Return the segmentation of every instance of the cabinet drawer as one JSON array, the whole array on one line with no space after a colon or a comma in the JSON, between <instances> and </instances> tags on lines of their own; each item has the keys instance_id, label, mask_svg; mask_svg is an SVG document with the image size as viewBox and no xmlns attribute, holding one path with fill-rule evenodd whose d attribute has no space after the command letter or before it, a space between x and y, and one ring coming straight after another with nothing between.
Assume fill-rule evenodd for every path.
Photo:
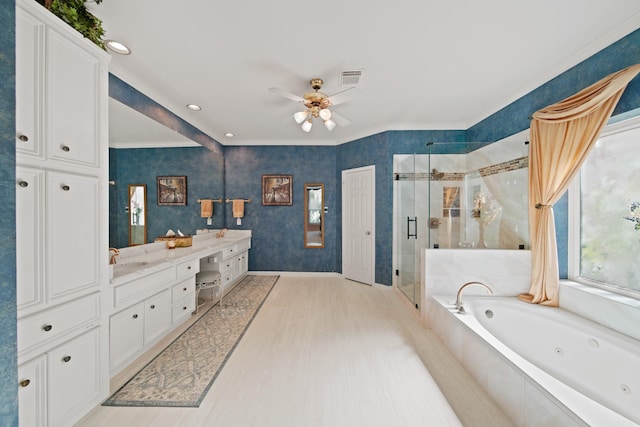
<instances>
[{"instance_id":1,"label":"cabinet drawer","mask_svg":"<svg viewBox=\"0 0 640 427\"><path fill-rule=\"evenodd\" d=\"M234 278L233 276L233 272L234 271L230 270L227 272L222 274L222 283L224 288L226 289L228 285L232 282Z\"/></svg>"},{"instance_id":2,"label":"cabinet drawer","mask_svg":"<svg viewBox=\"0 0 640 427\"><path fill-rule=\"evenodd\" d=\"M117 309L131 303L141 301L163 288L161 287L175 280L175 272L174 267L167 267L167 268L120 285L114 287L114 307Z\"/></svg>"},{"instance_id":3,"label":"cabinet drawer","mask_svg":"<svg viewBox=\"0 0 640 427\"><path fill-rule=\"evenodd\" d=\"M224 277L224 273L233 269L234 258L230 258L225 260L220 263L220 272Z\"/></svg>"},{"instance_id":4,"label":"cabinet drawer","mask_svg":"<svg viewBox=\"0 0 640 427\"><path fill-rule=\"evenodd\" d=\"M193 275L197 274L199 271L199 259L192 259L187 261L182 262L176 265L176 278L179 279Z\"/></svg>"},{"instance_id":5,"label":"cabinet drawer","mask_svg":"<svg viewBox=\"0 0 640 427\"><path fill-rule=\"evenodd\" d=\"M238 246L239 245L236 244L223 248L223 259L225 260L231 257L237 253L238 251Z\"/></svg>"},{"instance_id":6,"label":"cabinet drawer","mask_svg":"<svg viewBox=\"0 0 640 427\"><path fill-rule=\"evenodd\" d=\"M195 276L183 281L177 284L172 287L172 302L175 303L183 298L188 295L192 295L195 291Z\"/></svg>"},{"instance_id":7,"label":"cabinet drawer","mask_svg":"<svg viewBox=\"0 0 640 427\"><path fill-rule=\"evenodd\" d=\"M172 323L177 323L190 316L195 310L195 295L191 295L184 298L173 306L172 315Z\"/></svg>"},{"instance_id":8,"label":"cabinet drawer","mask_svg":"<svg viewBox=\"0 0 640 427\"><path fill-rule=\"evenodd\" d=\"M44 343L71 331L75 329L85 328L94 322L97 324L100 315L99 298L99 294L92 294L85 297L59 305L53 308L25 318L20 320L17 327L18 343L19 352L27 351L36 346Z\"/></svg>"}]
</instances>

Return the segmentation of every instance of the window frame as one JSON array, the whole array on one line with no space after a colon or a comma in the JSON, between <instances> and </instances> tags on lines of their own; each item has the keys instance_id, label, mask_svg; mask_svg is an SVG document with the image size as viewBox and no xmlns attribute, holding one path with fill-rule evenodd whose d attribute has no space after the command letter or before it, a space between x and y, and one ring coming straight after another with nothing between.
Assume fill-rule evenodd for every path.
<instances>
[{"instance_id":1,"label":"window frame","mask_svg":"<svg viewBox=\"0 0 640 427\"><path fill-rule=\"evenodd\" d=\"M580 276L580 249L581 243L580 239L581 201L581 173L578 173L571 183L568 189L568 240L567 244L568 250L568 279L572 281L596 288L606 290L616 294L623 295L640 301L640 291L637 291L612 284L596 281ZM608 124L601 133L601 137L607 136L626 131L640 127L640 111L634 111L637 115L631 118L625 119Z\"/></svg>"}]
</instances>

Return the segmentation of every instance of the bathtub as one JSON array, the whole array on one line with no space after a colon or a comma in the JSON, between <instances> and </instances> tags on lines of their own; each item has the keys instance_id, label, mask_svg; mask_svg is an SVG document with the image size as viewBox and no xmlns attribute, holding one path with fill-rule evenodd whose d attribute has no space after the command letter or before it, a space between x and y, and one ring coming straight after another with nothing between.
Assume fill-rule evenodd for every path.
<instances>
[{"instance_id":1,"label":"bathtub","mask_svg":"<svg viewBox=\"0 0 640 427\"><path fill-rule=\"evenodd\" d=\"M547 425L628 426L640 426L640 342L561 309L528 304L511 297L462 297L466 314L458 314L451 303L456 298L435 296L430 306L429 326L515 423L521 426Z\"/></svg>"}]
</instances>

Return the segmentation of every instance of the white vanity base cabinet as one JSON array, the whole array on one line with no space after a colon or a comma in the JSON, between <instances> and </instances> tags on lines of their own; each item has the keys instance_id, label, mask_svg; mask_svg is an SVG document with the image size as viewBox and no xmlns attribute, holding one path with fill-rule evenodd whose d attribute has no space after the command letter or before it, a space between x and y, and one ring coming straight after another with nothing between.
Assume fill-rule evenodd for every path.
<instances>
[{"instance_id":1,"label":"white vanity base cabinet","mask_svg":"<svg viewBox=\"0 0 640 427\"><path fill-rule=\"evenodd\" d=\"M195 310L195 276L199 270L199 258L192 258L180 262L173 266L166 266L154 272L136 275L133 279L111 285L114 305L110 312L110 375L115 375L163 338L169 332L191 316Z\"/></svg>"},{"instance_id":2,"label":"white vanity base cabinet","mask_svg":"<svg viewBox=\"0 0 640 427\"><path fill-rule=\"evenodd\" d=\"M110 317L110 374L112 378L152 348L169 333L191 318L196 309L196 275L201 271L219 271L225 283L224 292L231 290L248 272L248 252L251 246L251 236L249 232L234 242L222 242L216 247L205 239L201 250L197 246L197 240L193 247L185 248L184 256L177 256L181 253L179 249L172 251L165 261L137 271L115 277L110 283L111 305L108 310ZM122 248L120 254L121 264L126 266L128 262L139 262L144 266L146 262L139 253L152 254L151 259L159 259L158 251L166 251L163 244L161 249L151 247L146 251L139 251L140 247ZM136 254L127 260L127 252Z\"/></svg>"}]
</instances>

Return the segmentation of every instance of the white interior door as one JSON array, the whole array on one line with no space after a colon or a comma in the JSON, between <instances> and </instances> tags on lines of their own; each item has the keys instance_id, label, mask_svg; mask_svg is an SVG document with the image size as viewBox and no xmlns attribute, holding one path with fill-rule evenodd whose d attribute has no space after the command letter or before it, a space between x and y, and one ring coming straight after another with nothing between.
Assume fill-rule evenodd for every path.
<instances>
[{"instance_id":1,"label":"white interior door","mask_svg":"<svg viewBox=\"0 0 640 427\"><path fill-rule=\"evenodd\" d=\"M345 278L372 285L375 279L374 269L375 261L375 165L342 171L342 272Z\"/></svg>"}]
</instances>

